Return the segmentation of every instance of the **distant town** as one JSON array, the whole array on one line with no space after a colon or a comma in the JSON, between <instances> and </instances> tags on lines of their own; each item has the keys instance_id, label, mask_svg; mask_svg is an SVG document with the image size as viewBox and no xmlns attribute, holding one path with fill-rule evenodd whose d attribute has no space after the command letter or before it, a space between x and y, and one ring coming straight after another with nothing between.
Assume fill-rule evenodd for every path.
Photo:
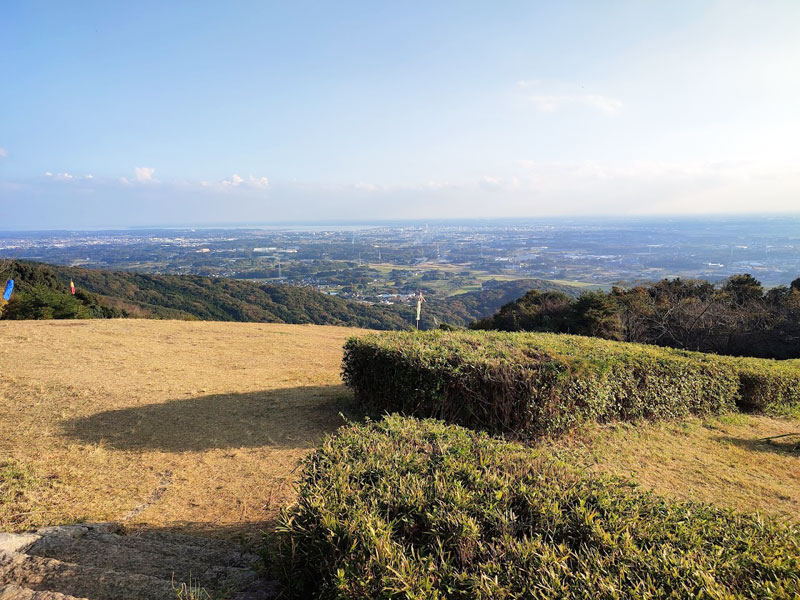
<instances>
[{"instance_id":1,"label":"distant town","mask_svg":"<svg viewBox=\"0 0 800 600\"><path fill-rule=\"evenodd\" d=\"M677 277L720 281L735 273L750 273L766 286L785 284L800 275L800 216L598 220L586 219L401 223L374 225L265 226L230 229L152 229L100 231L0 232L0 257L33 260L63 265L163 274L191 274L310 286L331 295L373 303L409 302L418 291L437 298L479 289L487 282L537 278L587 288L602 288Z\"/></svg>"}]
</instances>

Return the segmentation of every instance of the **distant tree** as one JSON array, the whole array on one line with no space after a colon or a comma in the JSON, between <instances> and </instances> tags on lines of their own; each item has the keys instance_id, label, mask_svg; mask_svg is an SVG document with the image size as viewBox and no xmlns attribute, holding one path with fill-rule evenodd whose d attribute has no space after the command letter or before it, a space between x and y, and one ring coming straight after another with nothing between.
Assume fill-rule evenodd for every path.
<instances>
[{"instance_id":1,"label":"distant tree","mask_svg":"<svg viewBox=\"0 0 800 600\"><path fill-rule=\"evenodd\" d=\"M723 290L732 295L733 299L738 305L743 306L754 301L761 300L764 292L763 287L760 282L749 274L731 276L723 286Z\"/></svg>"},{"instance_id":2,"label":"distant tree","mask_svg":"<svg viewBox=\"0 0 800 600\"><path fill-rule=\"evenodd\" d=\"M93 316L90 308L84 305L76 298L70 294L62 293L44 286L37 285L18 292L11 299L7 305L3 314L3 318L12 320L25 319L78 319L89 318Z\"/></svg>"},{"instance_id":3,"label":"distant tree","mask_svg":"<svg viewBox=\"0 0 800 600\"><path fill-rule=\"evenodd\" d=\"M646 315L647 327L640 339L629 339L633 341L651 343L696 350L702 348L709 333L709 324L714 322L716 311L721 299L713 285L706 281L677 278L673 280L665 279L656 283L648 290L652 300L652 308Z\"/></svg>"},{"instance_id":4,"label":"distant tree","mask_svg":"<svg viewBox=\"0 0 800 600\"><path fill-rule=\"evenodd\" d=\"M542 293L528 293L517 300L504 305L495 315L473 324L473 328L516 330L562 331L606 338L733 355L747 355L776 358L800 358L800 278L793 281L791 287L782 286L765 292L761 283L749 274L732 276L718 287L706 281L675 278L626 289L614 287L610 293L600 292L585 293L575 302L568 300L554 309L549 307Z\"/></svg>"},{"instance_id":5,"label":"distant tree","mask_svg":"<svg viewBox=\"0 0 800 600\"><path fill-rule=\"evenodd\" d=\"M588 292L581 295L572 307L572 320L575 333L615 340L624 340L623 322L620 313L620 308L613 295L599 291L597 292Z\"/></svg>"},{"instance_id":6,"label":"distant tree","mask_svg":"<svg viewBox=\"0 0 800 600\"><path fill-rule=\"evenodd\" d=\"M785 286L777 286L767 291L764 295L764 299L770 306L780 306L786 303L789 297L793 292L792 288Z\"/></svg>"},{"instance_id":7,"label":"distant tree","mask_svg":"<svg viewBox=\"0 0 800 600\"><path fill-rule=\"evenodd\" d=\"M572 300L569 296L561 292L542 292L535 290L530 290L522 298L503 305L494 316L480 321L472 327L476 329L495 329L509 331L527 330L550 331L554 332L565 331L567 326L567 320Z\"/></svg>"}]
</instances>

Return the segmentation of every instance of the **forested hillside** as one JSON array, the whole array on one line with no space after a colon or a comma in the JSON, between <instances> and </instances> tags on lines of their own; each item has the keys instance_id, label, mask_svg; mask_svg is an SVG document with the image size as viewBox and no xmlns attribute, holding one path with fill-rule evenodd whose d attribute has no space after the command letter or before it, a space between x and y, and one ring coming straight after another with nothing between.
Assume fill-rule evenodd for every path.
<instances>
[{"instance_id":1,"label":"forested hillside","mask_svg":"<svg viewBox=\"0 0 800 600\"><path fill-rule=\"evenodd\" d=\"M800 278L795 279L789 286L780 286L767 290L753 276L734 275L718 287L706 281L674 279L626 289L614 288L608 293L602 291L586 293L575 299L558 292L530 291L520 298L505 305L494 316L479 321L471 327L478 329L494 329L508 331L544 331L585 335L611 339L723 354L775 358L800 358Z\"/></svg>"},{"instance_id":2,"label":"forested hillside","mask_svg":"<svg viewBox=\"0 0 800 600\"><path fill-rule=\"evenodd\" d=\"M576 297L580 292L580 288L563 285L540 279L524 279L512 281L488 281L481 289L444 298L430 298L424 306L420 325L422 329L432 329L444 323L465 326L477 320L491 315L504 305L532 289L543 292L558 292L570 297ZM408 316L412 317L413 311L409 308Z\"/></svg>"},{"instance_id":3,"label":"forested hillside","mask_svg":"<svg viewBox=\"0 0 800 600\"><path fill-rule=\"evenodd\" d=\"M154 275L58 266L17 260L7 264L0 277L16 279L15 293L1 315L5 319L91 318L127 317L191 319L254 322L305 323L352 326L379 329L403 329L412 326L415 309L410 305L379 305L347 300L327 295L308 287L254 283L249 281L188 275ZM530 288L555 289L571 292L571 288L538 280L522 280L510 282L491 282L482 290L427 302L423 310L422 328L431 328L444 322L463 326L494 311ZM75 296L70 293L70 280L76 284Z\"/></svg>"},{"instance_id":4,"label":"forested hillside","mask_svg":"<svg viewBox=\"0 0 800 600\"><path fill-rule=\"evenodd\" d=\"M166 318L236 321L307 323L356 326L380 329L402 328L408 325L397 311L331 297L308 288L256 284L228 279L177 275L151 275L53 266L35 263L15 262L5 275L16 280L15 292L2 317L10 319L120 317ZM72 297L69 286L70 279L76 284L76 294Z\"/></svg>"}]
</instances>

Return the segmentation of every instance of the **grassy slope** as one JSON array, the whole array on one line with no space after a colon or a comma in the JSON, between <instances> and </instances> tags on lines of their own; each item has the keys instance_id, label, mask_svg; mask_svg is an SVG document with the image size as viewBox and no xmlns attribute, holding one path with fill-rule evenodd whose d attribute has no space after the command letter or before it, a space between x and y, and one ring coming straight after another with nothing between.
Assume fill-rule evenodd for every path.
<instances>
[{"instance_id":1,"label":"grassy slope","mask_svg":"<svg viewBox=\"0 0 800 600\"><path fill-rule=\"evenodd\" d=\"M0 469L0 486L14 483L14 498L0 509L0 529L9 530L79 519L127 519L126 523L217 533L255 532L270 524L280 506L291 500L298 462L325 432L331 432L342 422L338 412L349 410L350 396L341 385L339 372L343 342L354 330L346 328L268 324L131 320L94 320L90 321L0 322L0 463L13 458L14 466ZM674 425L637 425L588 429L558 444L565 453L593 468L625 474L666 494L710 500L721 505L760 510L800 520L800 455L781 448L765 448L758 438L800 430L799 422L747 416L742 422L692 420Z\"/></svg>"}]
</instances>

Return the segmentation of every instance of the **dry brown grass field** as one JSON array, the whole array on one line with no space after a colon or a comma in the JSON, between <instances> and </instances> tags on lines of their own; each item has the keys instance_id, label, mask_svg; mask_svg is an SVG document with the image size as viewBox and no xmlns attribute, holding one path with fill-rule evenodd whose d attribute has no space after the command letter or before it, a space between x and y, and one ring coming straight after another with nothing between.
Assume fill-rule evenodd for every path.
<instances>
[{"instance_id":1,"label":"dry brown grass field","mask_svg":"<svg viewBox=\"0 0 800 600\"><path fill-rule=\"evenodd\" d=\"M350 396L338 377L344 340L359 330L333 327L261 324L133 320L0 322L0 530L19 530L39 525L79 521L121 521L132 527L165 528L225 536L252 535L270 527L280 507L291 500L299 462L325 433L335 431L350 408ZM759 438L800 430L799 422L740 416L672 424L645 424L590 428L556 444L592 469L629 476L658 492L797 519L800 514L800 456L788 447L758 443Z\"/></svg>"},{"instance_id":2,"label":"dry brown grass field","mask_svg":"<svg viewBox=\"0 0 800 600\"><path fill-rule=\"evenodd\" d=\"M757 511L800 523L800 453L796 445L800 438L800 421L791 419L775 419L763 416L735 414L704 420L694 418L682 421L644 424L628 423L588 427L567 439L559 441L556 445L566 448L577 461L598 472L609 473L630 479L663 495L684 500L701 501L750 512ZM797 434L769 441L764 438L786 434Z\"/></svg>"},{"instance_id":3,"label":"dry brown grass field","mask_svg":"<svg viewBox=\"0 0 800 600\"><path fill-rule=\"evenodd\" d=\"M7 502L0 512L3 530L84 519L224 533L251 532L267 524L291 495L293 478L299 461L325 432L334 431L342 422L339 412L348 410L348 395L339 378L342 345L355 329L314 326L137 320L0 322L0 461L11 459L31 476L14 503Z\"/></svg>"}]
</instances>

